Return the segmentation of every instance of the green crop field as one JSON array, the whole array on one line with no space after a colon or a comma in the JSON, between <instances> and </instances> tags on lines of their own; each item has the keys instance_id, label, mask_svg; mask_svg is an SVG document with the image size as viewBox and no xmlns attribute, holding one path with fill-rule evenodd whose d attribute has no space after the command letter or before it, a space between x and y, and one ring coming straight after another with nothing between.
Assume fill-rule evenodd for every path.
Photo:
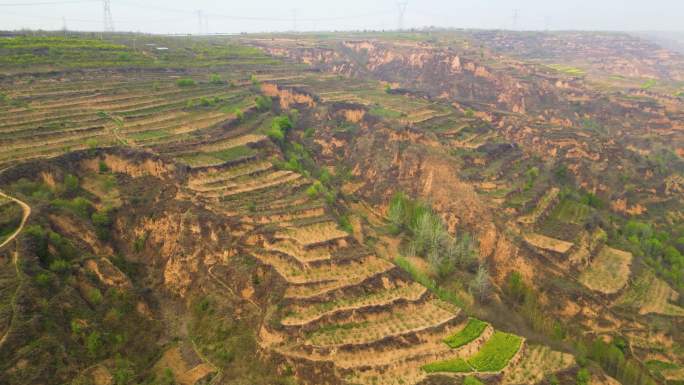
<instances>
[{"instance_id":1,"label":"green crop field","mask_svg":"<svg viewBox=\"0 0 684 385\"><path fill-rule=\"evenodd\" d=\"M449 346L454 349L465 345L479 337L483 332L486 328L488 324L485 322L474 318L470 318L467 324L463 329L456 333L446 338L445 338L444 342Z\"/></svg>"},{"instance_id":2,"label":"green crop field","mask_svg":"<svg viewBox=\"0 0 684 385\"><path fill-rule=\"evenodd\" d=\"M468 359L468 363L475 369L480 372L493 372L502 370L519 350L521 346L522 340L519 336L498 331L493 334L493 335L482 347L479 352L472 357Z\"/></svg>"}]
</instances>

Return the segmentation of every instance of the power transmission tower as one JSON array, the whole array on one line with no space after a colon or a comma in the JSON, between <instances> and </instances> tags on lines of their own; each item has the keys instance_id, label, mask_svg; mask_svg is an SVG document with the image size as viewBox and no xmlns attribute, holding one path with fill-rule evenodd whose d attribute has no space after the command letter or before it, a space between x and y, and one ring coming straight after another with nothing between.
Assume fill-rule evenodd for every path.
<instances>
[{"instance_id":1,"label":"power transmission tower","mask_svg":"<svg viewBox=\"0 0 684 385\"><path fill-rule=\"evenodd\" d=\"M67 30L68 32L67 22L65 17L62 17L62 30L66 36Z\"/></svg>"},{"instance_id":2,"label":"power transmission tower","mask_svg":"<svg viewBox=\"0 0 684 385\"><path fill-rule=\"evenodd\" d=\"M403 30L404 26L404 18L408 3L407 1L399 1L401 2L397 2L398 10L399 10L398 27L399 31Z\"/></svg>"},{"instance_id":3,"label":"power transmission tower","mask_svg":"<svg viewBox=\"0 0 684 385\"><path fill-rule=\"evenodd\" d=\"M512 29L515 30L518 28L519 11L518 9L514 9L513 14L513 22Z\"/></svg>"},{"instance_id":4,"label":"power transmission tower","mask_svg":"<svg viewBox=\"0 0 684 385\"><path fill-rule=\"evenodd\" d=\"M111 13L110 0L103 0L104 10L104 31L107 32L114 32L114 25L113 18Z\"/></svg>"},{"instance_id":5,"label":"power transmission tower","mask_svg":"<svg viewBox=\"0 0 684 385\"><path fill-rule=\"evenodd\" d=\"M201 35L203 34L203 14L201 10L197 10L198 24L198 34Z\"/></svg>"}]
</instances>

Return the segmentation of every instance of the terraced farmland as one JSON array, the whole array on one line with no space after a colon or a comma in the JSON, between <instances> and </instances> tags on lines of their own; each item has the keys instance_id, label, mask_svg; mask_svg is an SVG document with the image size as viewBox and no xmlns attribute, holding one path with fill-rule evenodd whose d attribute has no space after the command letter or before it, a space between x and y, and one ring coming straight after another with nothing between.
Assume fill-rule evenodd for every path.
<instances>
[{"instance_id":1,"label":"terraced farmland","mask_svg":"<svg viewBox=\"0 0 684 385\"><path fill-rule=\"evenodd\" d=\"M22 206L0 196L0 245L0 286L0 381L41 383L204 383L404 385L446 383L517 385L580 382L587 372L593 382L633 374L645 385L655 385L661 378L648 371L649 358L681 364L681 273L682 221L679 149L666 146L679 140L677 111L682 102L671 98L664 104L634 90L608 95L581 80L577 68L526 63L492 53L472 39L478 32L312 34L185 37L146 36L110 34L99 40L66 36L7 38L0 42L0 170L1 187L29 202L36 213L16 239L7 237L22 228Z\"/></svg>"}]
</instances>

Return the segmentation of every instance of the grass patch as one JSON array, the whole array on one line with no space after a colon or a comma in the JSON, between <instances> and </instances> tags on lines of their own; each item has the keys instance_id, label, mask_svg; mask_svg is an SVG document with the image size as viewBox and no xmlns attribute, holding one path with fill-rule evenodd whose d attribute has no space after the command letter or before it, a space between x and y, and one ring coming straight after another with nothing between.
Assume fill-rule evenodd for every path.
<instances>
[{"instance_id":1,"label":"grass patch","mask_svg":"<svg viewBox=\"0 0 684 385\"><path fill-rule=\"evenodd\" d=\"M460 307L464 307L463 301L454 293L444 289L438 286L435 280L432 279L411 264L410 261L402 257L397 257L393 260L395 264L410 274L413 280L421 284L427 288L440 299L444 301Z\"/></svg>"},{"instance_id":2,"label":"grass patch","mask_svg":"<svg viewBox=\"0 0 684 385\"><path fill-rule=\"evenodd\" d=\"M575 67L565 65L557 64L551 64L547 66L552 69L561 73L573 76L583 76L587 73L583 70Z\"/></svg>"},{"instance_id":3,"label":"grass patch","mask_svg":"<svg viewBox=\"0 0 684 385\"><path fill-rule=\"evenodd\" d=\"M563 199L558 206L553 212L551 216L563 222L580 225L584 224L591 210L589 206L581 203L566 199Z\"/></svg>"},{"instance_id":4,"label":"grass patch","mask_svg":"<svg viewBox=\"0 0 684 385\"><path fill-rule=\"evenodd\" d=\"M256 154L255 150L247 146L243 145L215 152L212 152L207 155L223 160L222 161L226 162L249 156Z\"/></svg>"},{"instance_id":5,"label":"grass patch","mask_svg":"<svg viewBox=\"0 0 684 385\"><path fill-rule=\"evenodd\" d=\"M463 329L456 333L444 339L444 342L450 347L455 349L465 345L473 341L479 337L483 332L486 328L488 324L485 322L474 318L470 318L467 325Z\"/></svg>"},{"instance_id":6,"label":"grass patch","mask_svg":"<svg viewBox=\"0 0 684 385\"><path fill-rule=\"evenodd\" d=\"M378 107L371 108L369 111L370 115L390 119L397 119L401 117L402 116L402 112L397 111L378 106Z\"/></svg>"},{"instance_id":7,"label":"grass patch","mask_svg":"<svg viewBox=\"0 0 684 385\"><path fill-rule=\"evenodd\" d=\"M257 151L247 146L243 145L223 150L205 153L198 153L179 156L178 159L187 164L194 167L198 167L216 165L255 155Z\"/></svg>"},{"instance_id":8,"label":"grass patch","mask_svg":"<svg viewBox=\"0 0 684 385\"><path fill-rule=\"evenodd\" d=\"M129 134L125 136L135 141L144 141L160 139L168 136L171 134L166 130L155 130L151 131L147 131Z\"/></svg>"}]
</instances>

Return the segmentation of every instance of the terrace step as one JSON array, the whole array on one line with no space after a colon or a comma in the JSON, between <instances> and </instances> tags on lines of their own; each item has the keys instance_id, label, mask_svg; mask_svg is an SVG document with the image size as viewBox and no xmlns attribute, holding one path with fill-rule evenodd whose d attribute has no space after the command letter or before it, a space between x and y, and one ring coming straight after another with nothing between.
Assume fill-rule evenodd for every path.
<instances>
[{"instance_id":1,"label":"terrace step","mask_svg":"<svg viewBox=\"0 0 684 385\"><path fill-rule=\"evenodd\" d=\"M293 241L304 247L311 247L316 245L323 244L349 237L348 233L340 229L338 225L334 222L328 221L318 223L314 223L309 225L298 227L293 227L276 233L275 237L278 239L288 239Z\"/></svg>"},{"instance_id":2,"label":"terrace step","mask_svg":"<svg viewBox=\"0 0 684 385\"><path fill-rule=\"evenodd\" d=\"M438 299L433 299L423 303L412 304L399 308L395 307L390 311L358 317L360 322L341 323L335 324L333 329L325 327L311 333L300 349L316 351L327 351L333 354L339 351L351 351L356 352L360 348L365 349L369 346L379 345L385 341L437 329L443 330L446 325L459 320L460 309Z\"/></svg>"},{"instance_id":3,"label":"terrace step","mask_svg":"<svg viewBox=\"0 0 684 385\"><path fill-rule=\"evenodd\" d=\"M205 198L222 198L250 192L257 191L280 185L300 179L302 175L289 171L273 171L243 183L228 182L223 185L212 187L204 187L199 193Z\"/></svg>"},{"instance_id":4,"label":"terrace step","mask_svg":"<svg viewBox=\"0 0 684 385\"><path fill-rule=\"evenodd\" d=\"M292 263L291 259L279 253L269 252L253 252L254 257L271 266L291 285L289 289L306 287L315 288L319 285L336 284L343 283L352 280L358 280L387 269L391 264L379 258L372 256L363 259L357 262L353 262L342 265L331 263L314 267L301 267Z\"/></svg>"},{"instance_id":5,"label":"terrace step","mask_svg":"<svg viewBox=\"0 0 684 385\"><path fill-rule=\"evenodd\" d=\"M353 297L341 298L336 300L314 304L310 304L306 306L298 305L294 305L290 308L292 314L284 318L281 322L282 325L289 327L297 326L303 327L326 318L334 318L341 313L352 312L364 312L373 309L384 308L395 305L400 302L410 303L419 301L428 293L427 289L421 285L416 283L407 283L401 282L400 284L390 288L383 288L377 291L363 294Z\"/></svg>"}]
</instances>

